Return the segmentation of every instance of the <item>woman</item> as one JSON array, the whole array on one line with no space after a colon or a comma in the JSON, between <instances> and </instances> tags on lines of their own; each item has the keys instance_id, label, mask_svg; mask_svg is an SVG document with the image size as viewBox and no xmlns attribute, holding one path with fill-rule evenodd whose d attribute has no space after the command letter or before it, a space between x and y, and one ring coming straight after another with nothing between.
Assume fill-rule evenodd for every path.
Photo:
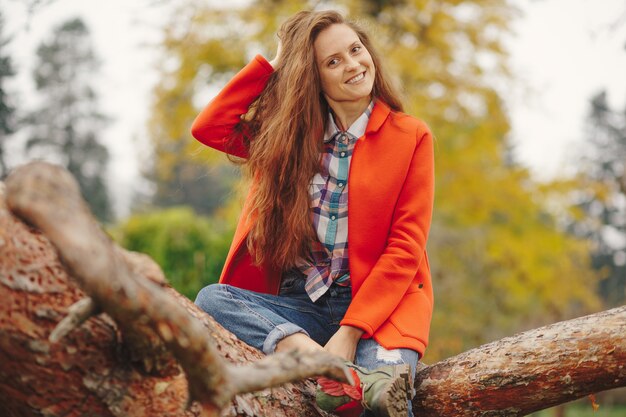
<instances>
[{"instance_id":1,"label":"woman","mask_svg":"<svg viewBox=\"0 0 626 417\"><path fill-rule=\"evenodd\" d=\"M433 139L425 123L402 113L402 107L365 32L335 11L299 12L284 23L278 33L280 42L276 58L270 63L259 55L238 73L195 119L191 134L206 145L243 159L252 183L219 283L200 290L196 303L244 341L268 354L288 350L311 351L323 349L348 360L358 381L356 389L337 394L324 379L318 389L317 403L326 410L360 412L363 406L375 415L407 415L406 405L397 410L398 398L411 394L409 366L413 372L426 347L433 303L430 273L425 249L433 205Z\"/></svg>"}]
</instances>

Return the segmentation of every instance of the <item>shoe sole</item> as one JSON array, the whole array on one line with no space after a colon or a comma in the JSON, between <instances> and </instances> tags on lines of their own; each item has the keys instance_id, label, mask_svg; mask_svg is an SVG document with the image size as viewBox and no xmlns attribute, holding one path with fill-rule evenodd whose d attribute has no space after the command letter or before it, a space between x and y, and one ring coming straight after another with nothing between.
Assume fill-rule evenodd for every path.
<instances>
[{"instance_id":1,"label":"shoe sole","mask_svg":"<svg viewBox=\"0 0 626 417\"><path fill-rule=\"evenodd\" d=\"M405 383L405 387L406 397L408 401L411 401L414 395L414 380L412 376L411 366L407 364L402 365L398 365L399 370L397 371L397 375L401 376Z\"/></svg>"},{"instance_id":2,"label":"shoe sole","mask_svg":"<svg viewBox=\"0 0 626 417\"><path fill-rule=\"evenodd\" d=\"M406 391L406 381L402 376L398 376L388 387L384 401L385 405L386 417L408 417L408 403Z\"/></svg>"}]
</instances>

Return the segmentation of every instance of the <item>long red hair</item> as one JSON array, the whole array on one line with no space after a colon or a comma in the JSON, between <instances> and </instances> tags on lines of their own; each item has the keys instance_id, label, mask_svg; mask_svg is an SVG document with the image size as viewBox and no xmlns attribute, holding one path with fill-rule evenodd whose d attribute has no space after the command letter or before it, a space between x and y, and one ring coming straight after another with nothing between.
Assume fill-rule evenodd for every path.
<instances>
[{"instance_id":1,"label":"long red hair","mask_svg":"<svg viewBox=\"0 0 626 417\"><path fill-rule=\"evenodd\" d=\"M342 15L334 11L309 12L301 10L282 24L278 33L282 43L281 57L263 92L253 105L238 130L246 133L246 140L249 147L249 158L245 163L247 175L252 178L253 185L249 208L251 227L247 240L248 248L257 264L263 264L282 270L295 266L298 258L307 258L311 243L316 237L311 221L309 189L311 179L320 169L320 159L324 130L328 117L329 107L322 93L320 78L315 59L314 43L320 32L334 24L346 24L354 30L371 55L376 69L372 97L386 103L393 110L402 112L402 105L392 86L387 80L379 58L367 34L355 23L344 19Z\"/></svg>"}]
</instances>

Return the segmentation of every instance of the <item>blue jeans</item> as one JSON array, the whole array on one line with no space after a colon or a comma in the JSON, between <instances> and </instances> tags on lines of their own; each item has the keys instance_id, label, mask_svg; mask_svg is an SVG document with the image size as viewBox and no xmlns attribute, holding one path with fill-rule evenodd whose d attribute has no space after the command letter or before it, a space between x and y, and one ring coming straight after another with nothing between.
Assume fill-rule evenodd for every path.
<instances>
[{"instance_id":1,"label":"blue jeans","mask_svg":"<svg viewBox=\"0 0 626 417\"><path fill-rule=\"evenodd\" d=\"M224 327L233 333L241 340L267 354L274 353L277 343L288 336L297 333L303 333L319 344L324 346L330 338L339 328L339 324L351 301L351 288L332 285L326 293L315 302L310 299L304 288L305 278L297 272L287 272L283 278L279 295L262 294L223 284L215 284L205 287L198 293L195 303ZM410 349L399 349L387 350L372 338L359 340L354 363L368 369L373 369L384 365L405 363L410 365L414 376L419 357L417 352Z\"/></svg>"}]
</instances>

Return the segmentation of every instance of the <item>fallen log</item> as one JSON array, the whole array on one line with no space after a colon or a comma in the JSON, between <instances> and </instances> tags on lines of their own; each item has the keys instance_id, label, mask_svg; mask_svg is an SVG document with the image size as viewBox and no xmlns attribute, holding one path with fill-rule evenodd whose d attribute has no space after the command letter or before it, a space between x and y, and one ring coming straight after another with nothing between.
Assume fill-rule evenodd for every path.
<instances>
[{"instance_id":1,"label":"fallen log","mask_svg":"<svg viewBox=\"0 0 626 417\"><path fill-rule=\"evenodd\" d=\"M340 365L331 358L300 357L296 355L276 356L261 360L262 354L241 342L169 286L158 267L147 256L127 252L113 244L93 220L68 173L44 163L33 163L16 170L7 181L7 203L19 220L0 202L0 297L8 302L0 303L0 410L4 416L61 415L143 416L148 415L194 416L199 415L324 415L312 402L313 382L306 380L273 388L265 388L322 374L339 378L346 377ZM626 385L626 307L621 308L541 328L485 345L420 370L416 377L417 393L413 404L417 416L520 416L592 393Z\"/></svg>"},{"instance_id":2,"label":"fallen log","mask_svg":"<svg viewBox=\"0 0 626 417\"><path fill-rule=\"evenodd\" d=\"M528 331L481 346L435 364L417 375L418 392L414 400L415 409L424 417L451 416L522 416L598 392L626 385L626 306L610 310Z\"/></svg>"}]
</instances>

